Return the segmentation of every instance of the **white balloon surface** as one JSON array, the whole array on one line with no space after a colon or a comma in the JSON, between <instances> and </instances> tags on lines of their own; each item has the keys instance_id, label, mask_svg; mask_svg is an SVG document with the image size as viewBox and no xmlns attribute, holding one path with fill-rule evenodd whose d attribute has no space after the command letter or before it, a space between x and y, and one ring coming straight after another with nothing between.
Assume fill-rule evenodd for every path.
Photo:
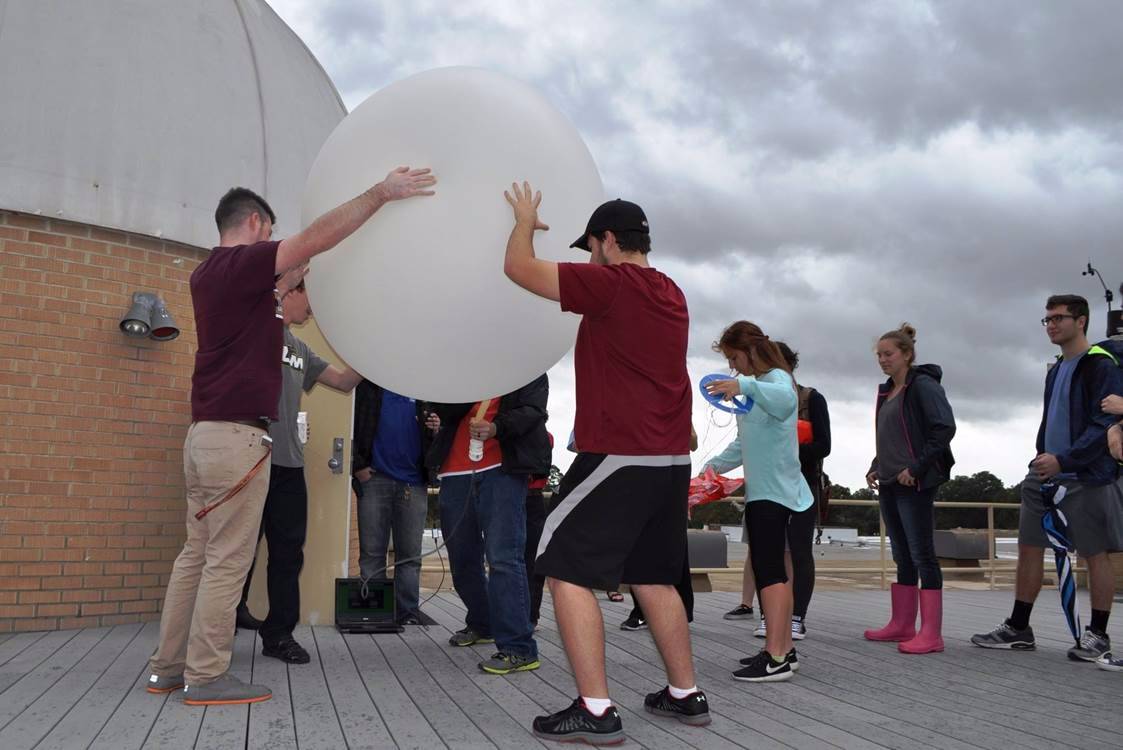
<instances>
[{"instance_id":1,"label":"white balloon surface","mask_svg":"<svg viewBox=\"0 0 1123 750\"><path fill-rule=\"evenodd\" d=\"M341 357L371 381L410 397L445 402L470 402L509 393L545 372L573 346L578 318L514 285L503 273L503 258L514 215L502 192L513 182L527 180L544 194L539 214L552 230L535 234L536 256L550 260L588 262L588 253L567 247L582 232L593 209L603 201L603 187L591 155L574 126L535 89L508 76L481 69L457 67L431 70L393 84L373 94L342 121L321 149L308 178L303 203L303 225L366 190L397 166L431 167L437 178L436 195L389 203L352 236L332 250L314 258L306 281L313 313L327 340Z\"/></svg>"}]
</instances>

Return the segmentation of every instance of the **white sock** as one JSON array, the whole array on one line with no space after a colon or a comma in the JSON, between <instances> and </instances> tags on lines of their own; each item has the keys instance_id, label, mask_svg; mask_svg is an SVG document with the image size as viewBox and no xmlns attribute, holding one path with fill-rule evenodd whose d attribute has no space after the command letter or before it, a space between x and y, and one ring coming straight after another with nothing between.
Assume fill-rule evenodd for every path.
<instances>
[{"instance_id":1,"label":"white sock","mask_svg":"<svg viewBox=\"0 0 1123 750\"><path fill-rule=\"evenodd\" d=\"M676 699L684 699L693 693L699 691L696 685L686 689L678 688L668 684L668 689L672 697Z\"/></svg>"},{"instance_id":2,"label":"white sock","mask_svg":"<svg viewBox=\"0 0 1123 750\"><path fill-rule=\"evenodd\" d=\"M613 705L611 699L607 698L591 698L582 696L581 699L588 711L594 715L600 717Z\"/></svg>"}]
</instances>

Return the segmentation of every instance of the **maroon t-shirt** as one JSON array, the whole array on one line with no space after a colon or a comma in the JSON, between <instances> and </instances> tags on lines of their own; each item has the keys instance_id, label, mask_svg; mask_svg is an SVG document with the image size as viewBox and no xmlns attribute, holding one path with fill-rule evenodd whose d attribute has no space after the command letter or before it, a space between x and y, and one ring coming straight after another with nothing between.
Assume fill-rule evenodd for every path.
<instances>
[{"instance_id":1,"label":"maroon t-shirt","mask_svg":"<svg viewBox=\"0 0 1123 750\"><path fill-rule=\"evenodd\" d=\"M577 451L623 455L688 455L691 430L691 390L686 364L689 318L684 294L671 279L659 271L629 263L610 265L559 263L560 301L563 310L582 314L575 350L576 395L575 439Z\"/></svg>"},{"instance_id":2,"label":"maroon t-shirt","mask_svg":"<svg viewBox=\"0 0 1123 750\"><path fill-rule=\"evenodd\" d=\"M282 368L278 366L283 344L283 319L274 294L276 254L279 242L271 241L232 247L216 247L191 275L190 284L196 324L198 346L192 383L192 421L219 421L276 419L282 380Z\"/></svg>"}]
</instances>

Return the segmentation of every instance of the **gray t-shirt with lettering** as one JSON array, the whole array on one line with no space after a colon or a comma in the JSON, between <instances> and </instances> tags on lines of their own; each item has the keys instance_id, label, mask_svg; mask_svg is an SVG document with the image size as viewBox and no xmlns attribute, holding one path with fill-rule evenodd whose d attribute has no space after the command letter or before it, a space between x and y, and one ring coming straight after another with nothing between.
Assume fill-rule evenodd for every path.
<instances>
[{"instance_id":1,"label":"gray t-shirt with lettering","mask_svg":"<svg viewBox=\"0 0 1123 750\"><path fill-rule=\"evenodd\" d=\"M310 390L329 363L321 359L302 341L294 336L286 325L284 332L284 343L281 360L282 374L282 387L278 410L278 421L270 424L269 432L273 441L272 464L291 468L304 467L304 446L300 443L297 428L297 414L300 409L301 392Z\"/></svg>"}]
</instances>

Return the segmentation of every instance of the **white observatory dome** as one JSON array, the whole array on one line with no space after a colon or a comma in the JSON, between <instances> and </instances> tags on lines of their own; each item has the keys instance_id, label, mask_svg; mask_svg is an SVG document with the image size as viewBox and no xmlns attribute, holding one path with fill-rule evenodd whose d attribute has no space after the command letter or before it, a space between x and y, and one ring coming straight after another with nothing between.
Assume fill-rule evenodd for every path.
<instances>
[{"instance_id":1,"label":"white observatory dome","mask_svg":"<svg viewBox=\"0 0 1123 750\"><path fill-rule=\"evenodd\" d=\"M0 208L156 236L206 248L218 242L212 214L218 199L230 186L241 185L262 193L278 214L278 237L299 230L301 197L310 166L324 142L346 111L329 77L294 32L261 0L0 0Z\"/></svg>"}]
</instances>

